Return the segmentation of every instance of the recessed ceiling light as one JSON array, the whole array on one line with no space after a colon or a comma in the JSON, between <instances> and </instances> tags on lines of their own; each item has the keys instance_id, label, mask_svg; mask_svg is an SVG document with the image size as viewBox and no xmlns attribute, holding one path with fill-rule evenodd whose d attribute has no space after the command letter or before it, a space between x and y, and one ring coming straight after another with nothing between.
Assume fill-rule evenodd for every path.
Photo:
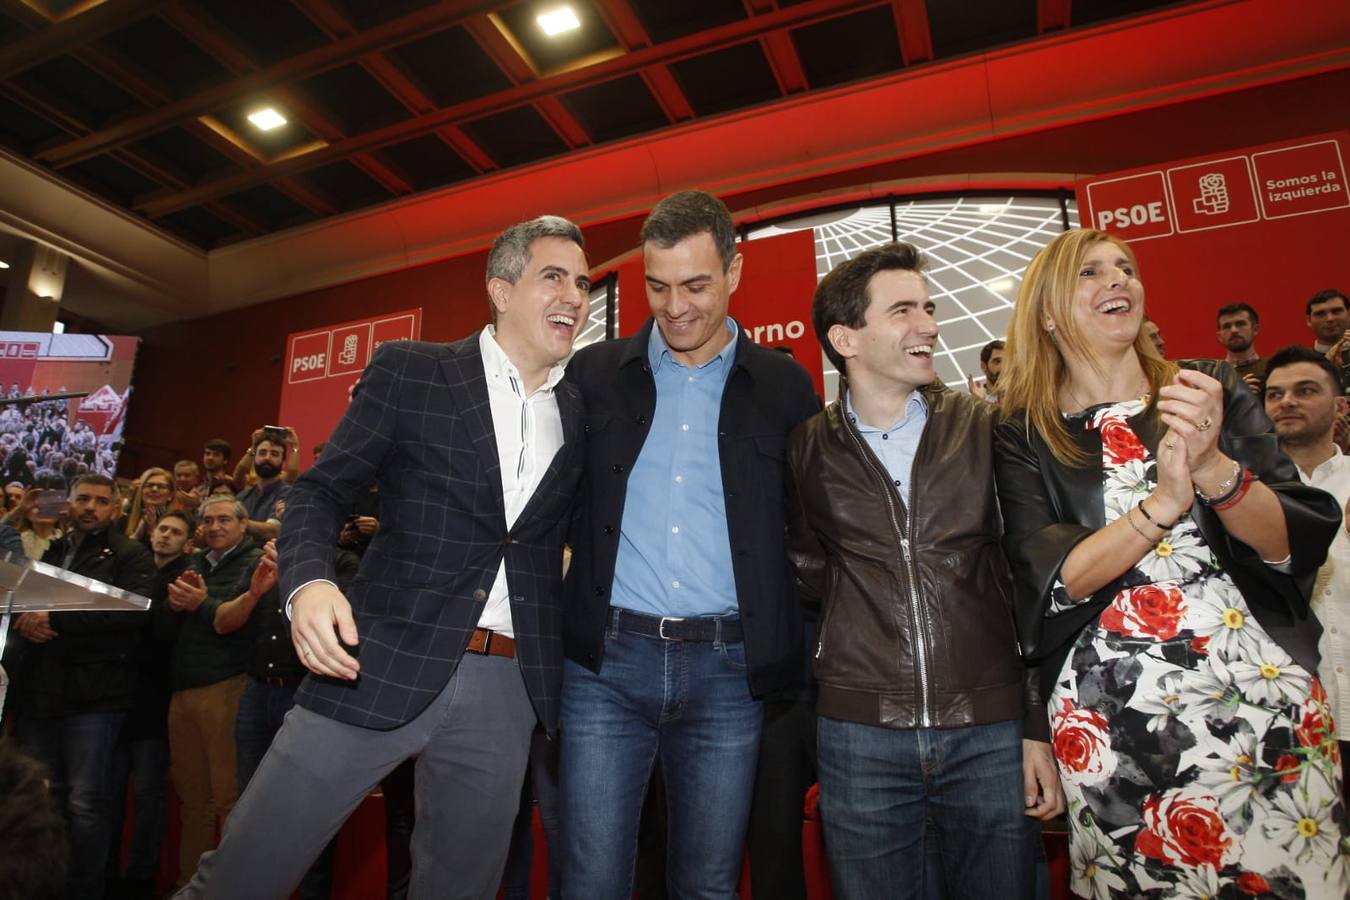
<instances>
[{"instance_id":1,"label":"recessed ceiling light","mask_svg":"<svg viewBox=\"0 0 1350 900\"><path fill-rule=\"evenodd\" d=\"M254 126L263 131L269 131L287 124L287 119L270 106L248 114L247 118Z\"/></svg>"},{"instance_id":2,"label":"recessed ceiling light","mask_svg":"<svg viewBox=\"0 0 1350 900\"><path fill-rule=\"evenodd\" d=\"M1016 285L1012 277L1002 277L985 283L986 288L992 292L999 295L1010 293Z\"/></svg>"},{"instance_id":3,"label":"recessed ceiling light","mask_svg":"<svg viewBox=\"0 0 1350 900\"><path fill-rule=\"evenodd\" d=\"M551 37L580 28L580 23L576 14L570 6L561 6L537 15L537 21L546 35Z\"/></svg>"},{"instance_id":4,"label":"recessed ceiling light","mask_svg":"<svg viewBox=\"0 0 1350 900\"><path fill-rule=\"evenodd\" d=\"M0 269L6 269L10 268L9 263L4 261L0 261Z\"/></svg>"}]
</instances>

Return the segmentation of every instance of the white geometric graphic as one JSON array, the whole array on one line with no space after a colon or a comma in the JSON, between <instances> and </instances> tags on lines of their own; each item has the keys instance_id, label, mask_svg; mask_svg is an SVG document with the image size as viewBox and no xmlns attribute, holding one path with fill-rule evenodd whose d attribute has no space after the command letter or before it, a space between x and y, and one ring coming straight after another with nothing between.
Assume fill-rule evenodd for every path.
<instances>
[{"instance_id":1,"label":"white geometric graphic","mask_svg":"<svg viewBox=\"0 0 1350 900\"><path fill-rule=\"evenodd\" d=\"M358 336L355 334L349 334L344 338L343 345L338 355L338 361L340 365L347 366L353 365L356 361L358 349Z\"/></svg>"},{"instance_id":2,"label":"white geometric graphic","mask_svg":"<svg viewBox=\"0 0 1350 900\"><path fill-rule=\"evenodd\" d=\"M1064 229L1060 202L1056 197L1001 195L895 201L896 230L900 239L915 244L928 257L927 275L940 331L935 363L940 378L950 387L964 390L966 373L980 374L979 351L990 340L1004 337L1024 269L1035 253ZM813 214L748 230L750 240L808 229L814 229L818 279L840 262L892 240L890 204L884 202L875 205ZM605 338L606 292L599 288L592 293L588 319L574 346L578 348ZM838 372L824 359L826 402L835 399ZM1067 200L1069 221L1076 226L1078 217L1075 201Z\"/></svg>"}]
</instances>

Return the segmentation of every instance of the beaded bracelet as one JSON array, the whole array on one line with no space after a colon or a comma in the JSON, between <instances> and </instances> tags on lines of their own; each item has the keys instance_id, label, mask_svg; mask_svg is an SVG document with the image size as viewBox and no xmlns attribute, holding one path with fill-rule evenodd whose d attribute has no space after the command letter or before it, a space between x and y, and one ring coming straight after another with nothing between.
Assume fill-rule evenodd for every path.
<instances>
[{"instance_id":1,"label":"beaded bracelet","mask_svg":"<svg viewBox=\"0 0 1350 900\"><path fill-rule=\"evenodd\" d=\"M1210 506L1228 501L1240 488L1241 483L1240 479L1244 470L1241 464L1235 461L1233 473L1226 480L1221 483L1213 496L1206 495L1197 486L1194 491L1196 496L1203 505Z\"/></svg>"}]
</instances>

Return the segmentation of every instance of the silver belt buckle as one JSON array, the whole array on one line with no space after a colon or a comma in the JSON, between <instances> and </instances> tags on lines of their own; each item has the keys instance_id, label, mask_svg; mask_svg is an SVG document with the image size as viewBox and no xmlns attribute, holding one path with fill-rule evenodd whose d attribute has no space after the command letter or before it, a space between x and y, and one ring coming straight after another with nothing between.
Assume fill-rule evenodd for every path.
<instances>
[{"instance_id":1,"label":"silver belt buckle","mask_svg":"<svg viewBox=\"0 0 1350 900\"><path fill-rule=\"evenodd\" d=\"M667 636L665 632L665 627L667 622L682 622L686 619L682 617L662 617L659 623L658 632L659 637L664 640L683 640L679 638Z\"/></svg>"}]
</instances>

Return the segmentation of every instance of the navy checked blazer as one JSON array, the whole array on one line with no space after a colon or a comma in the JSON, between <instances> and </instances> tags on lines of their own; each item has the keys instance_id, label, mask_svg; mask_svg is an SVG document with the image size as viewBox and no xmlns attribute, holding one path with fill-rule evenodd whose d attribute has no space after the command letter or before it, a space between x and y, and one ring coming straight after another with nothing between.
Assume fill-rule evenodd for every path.
<instances>
[{"instance_id":1,"label":"navy checked blazer","mask_svg":"<svg viewBox=\"0 0 1350 900\"><path fill-rule=\"evenodd\" d=\"M282 597L315 578L334 580L335 540L351 503L378 482L381 524L347 593L358 629L360 674L354 682L309 675L297 693L297 703L314 712L357 726L387 730L414 719L449 681L477 622L504 556L518 661L538 719L550 730L556 727L561 678L561 553L564 534L581 472L580 433L583 409L578 389L562 381L555 389L563 430L563 444L512 529L506 526L499 461L478 334L453 343L395 342L380 345L362 376L357 393L318 461L292 487L279 539L279 567Z\"/></svg>"}]
</instances>

